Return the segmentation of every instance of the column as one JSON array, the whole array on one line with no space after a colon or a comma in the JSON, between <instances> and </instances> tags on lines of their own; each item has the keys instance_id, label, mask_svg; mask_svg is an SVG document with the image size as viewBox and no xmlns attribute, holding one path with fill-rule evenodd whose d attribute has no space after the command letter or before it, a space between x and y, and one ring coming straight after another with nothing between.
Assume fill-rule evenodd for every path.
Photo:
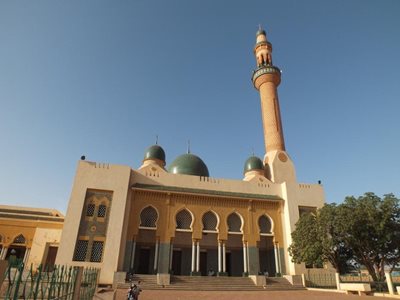
<instances>
[{"instance_id":1,"label":"column","mask_svg":"<svg viewBox=\"0 0 400 300\"><path fill-rule=\"evenodd\" d=\"M222 270L224 274L226 271L226 251L225 242L222 242L222 261L223 267L222 265L223 270Z\"/></svg>"},{"instance_id":2,"label":"column","mask_svg":"<svg viewBox=\"0 0 400 300\"><path fill-rule=\"evenodd\" d=\"M248 272L247 269L247 253L246 244L244 241L243 246L243 269L244 271L242 272L246 273Z\"/></svg>"},{"instance_id":3,"label":"column","mask_svg":"<svg viewBox=\"0 0 400 300\"><path fill-rule=\"evenodd\" d=\"M192 252L191 271L194 272L195 272L195 263L196 247L195 249L196 245L194 240L192 243Z\"/></svg>"},{"instance_id":4,"label":"column","mask_svg":"<svg viewBox=\"0 0 400 300\"><path fill-rule=\"evenodd\" d=\"M222 271L221 268L222 270L221 265L221 241L218 241L218 273L219 273Z\"/></svg>"},{"instance_id":5,"label":"column","mask_svg":"<svg viewBox=\"0 0 400 300\"><path fill-rule=\"evenodd\" d=\"M30 248L26 248L23 260L23 263L26 264L28 260L31 248L30 250Z\"/></svg>"},{"instance_id":6,"label":"column","mask_svg":"<svg viewBox=\"0 0 400 300\"><path fill-rule=\"evenodd\" d=\"M1 258L2 259L4 260L6 256L8 249L8 247L3 247Z\"/></svg>"},{"instance_id":7,"label":"column","mask_svg":"<svg viewBox=\"0 0 400 300\"><path fill-rule=\"evenodd\" d=\"M131 251L130 266L130 271L134 269L134 261L135 257L136 243L136 239L133 239L132 247Z\"/></svg>"},{"instance_id":8,"label":"column","mask_svg":"<svg viewBox=\"0 0 400 300\"><path fill-rule=\"evenodd\" d=\"M169 271L173 270L172 269L173 252L173 245L171 242L170 248L170 252L169 267Z\"/></svg>"},{"instance_id":9,"label":"column","mask_svg":"<svg viewBox=\"0 0 400 300\"><path fill-rule=\"evenodd\" d=\"M279 255L278 251L279 251L278 247L278 243L275 243L274 246L275 261L276 273L282 273L280 272L279 263Z\"/></svg>"},{"instance_id":10,"label":"column","mask_svg":"<svg viewBox=\"0 0 400 300\"><path fill-rule=\"evenodd\" d=\"M164 275L169 275L171 267L171 263L172 253L171 251L172 245L171 239L166 238L168 239L159 240L158 243L158 259L156 267L157 274L163 274L163 275L165 279L166 278Z\"/></svg>"},{"instance_id":11,"label":"column","mask_svg":"<svg viewBox=\"0 0 400 300\"><path fill-rule=\"evenodd\" d=\"M200 258L200 250L199 241L197 241L197 250L196 265L196 272L199 272Z\"/></svg>"},{"instance_id":12,"label":"column","mask_svg":"<svg viewBox=\"0 0 400 300\"><path fill-rule=\"evenodd\" d=\"M159 242L160 241L156 240L155 249L154 264L154 271L158 270L157 269L158 261L158 254L159 246Z\"/></svg>"},{"instance_id":13,"label":"column","mask_svg":"<svg viewBox=\"0 0 400 300\"><path fill-rule=\"evenodd\" d=\"M259 257L259 250L255 242L252 246L252 244L249 244L247 249L248 259L248 269L249 275L258 275L260 270Z\"/></svg>"},{"instance_id":14,"label":"column","mask_svg":"<svg viewBox=\"0 0 400 300\"><path fill-rule=\"evenodd\" d=\"M282 274L281 258L279 248L279 243L276 244L277 249L278 263L278 267L280 268L278 268L280 273Z\"/></svg>"},{"instance_id":15,"label":"column","mask_svg":"<svg viewBox=\"0 0 400 300\"><path fill-rule=\"evenodd\" d=\"M248 244L246 241L245 245L246 244L245 246L246 250L247 265L247 269L248 273L250 273L249 270L249 251Z\"/></svg>"},{"instance_id":16,"label":"column","mask_svg":"<svg viewBox=\"0 0 400 300\"><path fill-rule=\"evenodd\" d=\"M391 275L391 273L387 272L385 272L385 275L388 288L390 296L391 295L395 295L393 283Z\"/></svg>"}]
</instances>

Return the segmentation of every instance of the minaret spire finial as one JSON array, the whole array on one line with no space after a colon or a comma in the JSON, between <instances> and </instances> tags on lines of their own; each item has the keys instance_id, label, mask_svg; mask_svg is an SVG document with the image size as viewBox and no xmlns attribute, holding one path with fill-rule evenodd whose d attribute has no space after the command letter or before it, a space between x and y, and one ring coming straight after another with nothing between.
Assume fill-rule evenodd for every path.
<instances>
[{"instance_id":1,"label":"minaret spire finial","mask_svg":"<svg viewBox=\"0 0 400 300\"><path fill-rule=\"evenodd\" d=\"M156 140L155 144L158 145L158 135L156 135Z\"/></svg>"},{"instance_id":2,"label":"minaret spire finial","mask_svg":"<svg viewBox=\"0 0 400 300\"><path fill-rule=\"evenodd\" d=\"M263 30L262 29L262 27L260 23L259 25L259 31Z\"/></svg>"}]
</instances>

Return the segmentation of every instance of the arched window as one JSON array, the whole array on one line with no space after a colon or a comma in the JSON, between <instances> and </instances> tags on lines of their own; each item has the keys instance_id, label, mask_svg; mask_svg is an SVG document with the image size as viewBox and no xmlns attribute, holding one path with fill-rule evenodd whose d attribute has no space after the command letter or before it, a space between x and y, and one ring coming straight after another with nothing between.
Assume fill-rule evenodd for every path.
<instances>
[{"instance_id":1,"label":"arched window","mask_svg":"<svg viewBox=\"0 0 400 300\"><path fill-rule=\"evenodd\" d=\"M104 204L100 204L98 210L97 216L101 218L105 218L106 216L107 206L103 203Z\"/></svg>"},{"instance_id":2,"label":"arched window","mask_svg":"<svg viewBox=\"0 0 400 300\"><path fill-rule=\"evenodd\" d=\"M192 217L188 210L185 209L181 211L176 215L176 229L192 229L190 228L192 221Z\"/></svg>"},{"instance_id":3,"label":"arched window","mask_svg":"<svg viewBox=\"0 0 400 300\"><path fill-rule=\"evenodd\" d=\"M217 223L217 218L215 214L213 212L209 211L205 213L202 218L203 226L203 230L214 231L216 231Z\"/></svg>"},{"instance_id":4,"label":"arched window","mask_svg":"<svg viewBox=\"0 0 400 300\"><path fill-rule=\"evenodd\" d=\"M271 222L269 218L266 216L264 215L260 217L258 221L260 232L261 233L267 234L271 234L272 228Z\"/></svg>"},{"instance_id":5,"label":"arched window","mask_svg":"<svg viewBox=\"0 0 400 300\"><path fill-rule=\"evenodd\" d=\"M13 242L15 244L25 244L26 242L26 241L25 237L21 234L16 237L15 238Z\"/></svg>"},{"instance_id":6,"label":"arched window","mask_svg":"<svg viewBox=\"0 0 400 300\"><path fill-rule=\"evenodd\" d=\"M241 218L239 217L237 213L233 213L229 215L227 220L228 226L228 232L241 232L241 228L242 224Z\"/></svg>"},{"instance_id":7,"label":"arched window","mask_svg":"<svg viewBox=\"0 0 400 300\"><path fill-rule=\"evenodd\" d=\"M149 206L145 208L144 208L141 213L140 216L141 224L140 222L140 227L155 228L156 228L156 223L158 218L158 214L156 210L153 207Z\"/></svg>"}]
</instances>

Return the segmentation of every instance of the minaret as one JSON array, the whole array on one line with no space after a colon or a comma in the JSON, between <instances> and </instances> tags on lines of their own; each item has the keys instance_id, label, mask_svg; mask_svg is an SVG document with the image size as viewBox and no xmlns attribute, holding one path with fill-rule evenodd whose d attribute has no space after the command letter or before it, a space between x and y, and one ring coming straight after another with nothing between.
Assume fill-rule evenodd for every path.
<instances>
[{"instance_id":1,"label":"minaret","mask_svg":"<svg viewBox=\"0 0 400 300\"><path fill-rule=\"evenodd\" d=\"M293 166L291 162L283 166L289 159L286 152L282 126L277 89L281 81L281 70L272 64L272 45L267 39L266 32L260 27L256 34L256 43L254 47L254 53L256 58L257 68L253 71L252 81L255 88L259 91L261 100L261 109L264 133L265 150L264 165L265 163L266 176L274 182L282 182L295 177L294 169L287 165Z\"/></svg>"}]
</instances>

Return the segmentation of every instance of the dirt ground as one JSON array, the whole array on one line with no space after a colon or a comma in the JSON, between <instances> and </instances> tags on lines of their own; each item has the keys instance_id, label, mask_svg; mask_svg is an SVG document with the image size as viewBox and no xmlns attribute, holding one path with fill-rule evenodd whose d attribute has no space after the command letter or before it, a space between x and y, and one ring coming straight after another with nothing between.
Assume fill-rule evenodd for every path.
<instances>
[{"instance_id":1,"label":"dirt ground","mask_svg":"<svg viewBox=\"0 0 400 300\"><path fill-rule=\"evenodd\" d=\"M360 300L367 299L372 300L389 299L385 297L374 297L368 296L348 295L341 293L313 291L245 291L241 292L219 291L172 291L146 290L141 293L139 300L154 300L158 299L163 300L209 300L213 299L222 300L272 300L270 299L277 300L330 300ZM116 300L126 300L126 291L118 290Z\"/></svg>"}]
</instances>

